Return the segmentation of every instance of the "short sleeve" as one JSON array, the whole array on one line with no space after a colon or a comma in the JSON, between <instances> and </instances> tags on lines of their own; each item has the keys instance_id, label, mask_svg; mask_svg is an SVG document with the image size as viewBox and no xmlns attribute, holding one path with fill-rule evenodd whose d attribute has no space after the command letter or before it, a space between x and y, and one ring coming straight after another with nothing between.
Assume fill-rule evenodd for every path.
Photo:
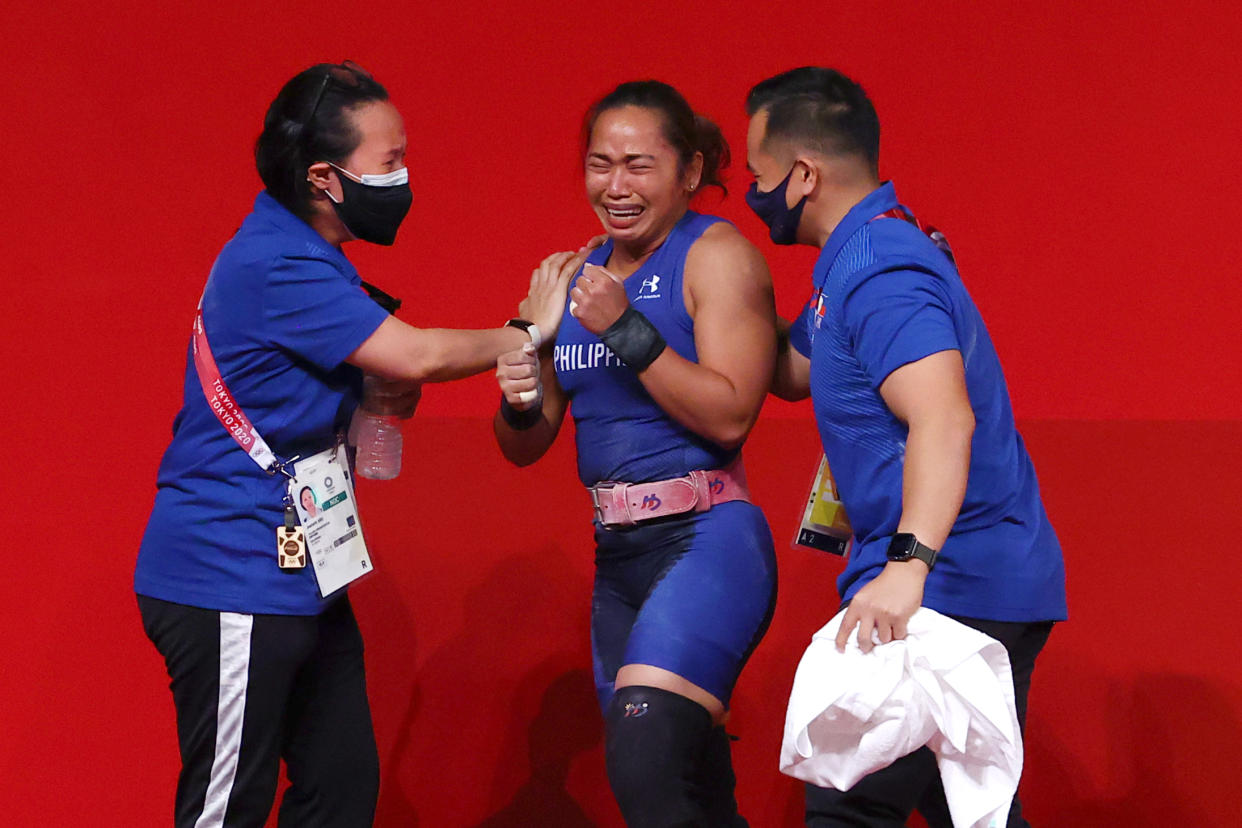
<instances>
[{"instance_id":1,"label":"short sleeve","mask_svg":"<svg viewBox=\"0 0 1242 828\"><path fill-rule=\"evenodd\" d=\"M943 280L932 272L915 269L883 270L865 275L850 288L843 304L843 321L855 353L872 387L877 389L893 371L905 365L946 350L960 350L950 297Z\"/></svg>"},{"instance_id":2,"label":"short sleeve","mask_svg":"<svg viewBox=\"0 0 1242 828\"><path fill-rule=\"evenodd\" d=\"M326 371L333 370L374 333L388 314L342 271L325 261L307 258L280 257L269 269L263 296L263 319L269 341L276 346L298 355Z\"/></svg>"},{"instance_id":3,"label":"short sleeve","mask_svg":"<svg viewBox=\"0 0 1242 828\"><path fill-rule=\"evenodd\" d=\"M788 336L790 345L800 354L809 359L812 347L810 329L813 318L813 310L811 302L808 302L794 321L790 325Z\"/></svg>"}]
</instances>

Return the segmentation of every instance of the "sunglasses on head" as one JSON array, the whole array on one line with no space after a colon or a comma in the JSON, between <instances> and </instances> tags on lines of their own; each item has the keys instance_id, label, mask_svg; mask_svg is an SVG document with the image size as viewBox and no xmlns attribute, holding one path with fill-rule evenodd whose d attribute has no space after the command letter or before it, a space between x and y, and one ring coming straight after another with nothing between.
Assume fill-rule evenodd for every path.
<instances>
[{"instance_id":1,"label":"sunglasses on head","mask_svg":"<svg viewBox=\"0 0 1242 828\"><path fill-rule=\"evenodd\" d=\"M359 65L351 60L347 60L340 64L328 67L325 71L312 105L307 114L301 121L301 128L303 132L308 125L312 123L315 116L330 83L335 82L341 87L356 88L360 85L362 79L372 80L372 75Z\"/></svg>"}]
</instances>

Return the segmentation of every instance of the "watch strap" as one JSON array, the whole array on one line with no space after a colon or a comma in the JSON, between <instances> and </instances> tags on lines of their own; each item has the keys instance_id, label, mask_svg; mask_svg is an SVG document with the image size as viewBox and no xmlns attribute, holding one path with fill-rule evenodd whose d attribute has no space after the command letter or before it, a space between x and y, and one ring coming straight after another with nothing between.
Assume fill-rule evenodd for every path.
<instances>
[{"instance_id":1,"label":"watch strap","mask_svg":"<svg viewBox=\"0 0 1242 828\"><path fill-rule=\"evenodd\" d=\"M542 333L536 324L527 320L519 318L513 318L508 320L505 324L510 327L514 327L524 331L529 335L532 342L537 351L542 346L543 342Z\"/></svg>"},{"instance_id":2,"label":"watch strap","mask_svg":"<svg viewBox=\"0 0 1242 828\"><path fill-rule=\"evenodd\" d=\"M921 560L927 565L929 570L933 569L939 551L917 541L917 537L910 533L898 533L893 536L887 551L887 560L892 561L905 561L913 559Z\"/></svg>"}]
</instances>

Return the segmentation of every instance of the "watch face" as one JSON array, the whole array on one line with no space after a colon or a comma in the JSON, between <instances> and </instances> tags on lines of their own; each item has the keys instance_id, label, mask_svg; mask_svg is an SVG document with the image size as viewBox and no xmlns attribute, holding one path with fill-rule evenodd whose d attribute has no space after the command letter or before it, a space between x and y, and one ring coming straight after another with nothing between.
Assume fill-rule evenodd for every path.
<instances>
[{"instance_id":1,"label":"watch face","mask_svg":"<svg viewBox=\"0 0 1242 828\"><path fill-rule=\"evenodd\" d=\"M929 569L933 568L938 551L920 543L914 535L909 533L900 533L894 535L887 552L887 558L891 561L907 561L915 558L926 563Z\"/></svg>"},{"instance_id":2,"label":"watch face","mask_svg":"<svg viewBox=\"0 0 1242 828\"><path fill-rule=\"evenodd\" d=\"M913 534L904 533L894 535L888 549L887 556L889 560L901 561L911 559L918 542Z\"/></svg>"}]
</instances>

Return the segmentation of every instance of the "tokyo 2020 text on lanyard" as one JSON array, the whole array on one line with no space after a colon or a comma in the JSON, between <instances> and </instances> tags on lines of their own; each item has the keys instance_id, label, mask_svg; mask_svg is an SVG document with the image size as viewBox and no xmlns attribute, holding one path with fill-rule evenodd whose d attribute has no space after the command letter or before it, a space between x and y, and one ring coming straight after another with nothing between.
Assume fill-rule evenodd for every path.
<instances>
[{"instance_id":1,"label":"tokyo 2020 text on lanyard","mask_svg":"<svg viewBox=\"0 0 1242 828\"><path fill-rule=\"evenodd\" d=\"M276 527L277 565L285 572L296 572L304 568L310 558L321 595L325 597L373 570L360 527L350 471L339 440L330 448L304 459L296 457L283 461L278 458L240 407L224 380L210 347L205 331L200 300L193 325L193 355L197 374L207 403L221 424L239 446L268 476L283 475L285 479L284 524Z\"/></svg>"}]
</instances>

